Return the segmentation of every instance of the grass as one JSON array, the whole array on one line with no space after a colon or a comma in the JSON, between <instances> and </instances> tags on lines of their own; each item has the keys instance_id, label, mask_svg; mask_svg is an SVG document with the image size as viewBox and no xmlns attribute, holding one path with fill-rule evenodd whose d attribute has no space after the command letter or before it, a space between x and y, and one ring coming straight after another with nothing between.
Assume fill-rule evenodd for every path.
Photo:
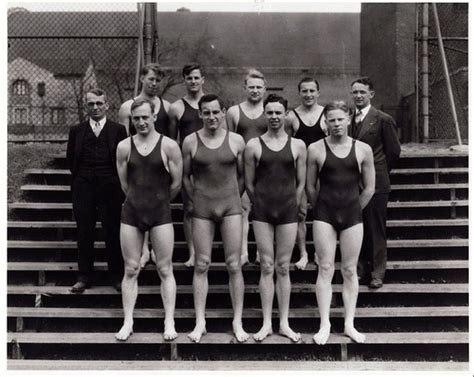
<instances>
[{"instance_id":1,"label":"grass","mask_svg":"<svg viewBox=\"0 0 474 377\"><path fill-rule=\"evenodd\" d=\"M24 170L30 168L45 168L51 165L52 160L50 156L51 154L58 153L65 150L65 146L63 144L51 143L28 143L24 144L8 143L8 160L7 164L8 184L8 188L7 199L9 203L21 200L21 186L25 181Z\"/></svg>"}]
</instances>

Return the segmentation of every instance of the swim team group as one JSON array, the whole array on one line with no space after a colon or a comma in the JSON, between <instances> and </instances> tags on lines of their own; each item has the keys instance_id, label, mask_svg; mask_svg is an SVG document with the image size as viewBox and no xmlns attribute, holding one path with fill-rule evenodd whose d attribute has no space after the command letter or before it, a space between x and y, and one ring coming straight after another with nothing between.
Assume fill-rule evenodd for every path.
<instances>
[{"instance_id":1,"label":"swim team group","mask_svg":"<svg viewBox=\"0 0 474 377\"><path fill-rule=\"evenodd\" d=\"M88 90L84 100L89 119L70 128L66 157L73 177L71 185L73 209L78 231L78 279L71 289L73 293L81 293L93 284L95 227L97 218L102 222L111 284L122 294L124 323L114 337L123 341L133 334L133 313L138 293L137 279L140 271L151 258L161 280L160 289L164 310L164 339L173 340L178 336L174 321L176 282L173 273L174 230L170 202L181 194L184 215L183 226L190 258L184 264L194 269L193 292L196 321L194 330L187 337L198 343L206 333L205 313L209 272L215 228L219 227L229 279L229 289L233 311L232 327L237 342L245 342L250 336L243 328L244 281L241 267L248 262L248 237L250 216L257 247L257 262L260 266L259 288L263 318L262 328L252 336L257 342L272 334L272 303L276 292L279 315L279 333L295 342L301 341L301 335L291 329L288 319L291 287L289 269L295 242L300 253L295 269L305 269L309 259L306 247L306 219L308 210L313 211L314 260L318 267L315 291L320 315L320 329L313 337L314 343L326 344L330 334L330 311L337 240L341 253L342 295L344 306L344 333L355 342L364 342L366 336L355 329L354 322L359 283L377 289L383 285L387 259L386 232L387 201L390 190L389 171L401 153L393 118L370 104L375 92L370 77L361 77L351 84L350 91L354 104L354 112L344 101L333 101L322 107L318 102L320 91L318 80L307 76L298 83L300 103L295 109L289 110L287 100L276 94L265 95L267 85L263 73L250 69L244 79L245 101L226 110L223 100L214 94L203 94L204 72L197 63L184 65L182 72L187 95L171 104L160 96L160 83L166 74L158 64L148 64L140 71L141 91L137 97L121 104L118 124L106 118L109 107L106 92L97 88Z\"/></svg>"}]
</instances>

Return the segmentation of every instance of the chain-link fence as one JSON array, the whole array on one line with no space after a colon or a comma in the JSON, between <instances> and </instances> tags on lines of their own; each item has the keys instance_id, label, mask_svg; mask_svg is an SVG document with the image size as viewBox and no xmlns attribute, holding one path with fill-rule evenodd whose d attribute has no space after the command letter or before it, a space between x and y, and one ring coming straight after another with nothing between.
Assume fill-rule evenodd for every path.
<instances>
[{"instance_id":1,"label":"chain-link fence","mask_svg":"<svg viewBox=\"0 0 474 377\"><path fill-rule=\"evenodd\" d=\"M350 100L348 93L349 84L359 73L359 15L329 15L325 14L269 15L230 13L194 13L182 11L160 14L158 61L168 72L161 84L163 97L172 102L185 94L181 73L182 65L194 60L203 66L206 78L204 92L220 94L229 106L244 100L243 82L247 69L253 66L265 73L269 90L286 96L292 106L298 104L297 83L304 76L315 75L321 83L320 103L324 103L335 98ZM10 141L51 140L66 140L69 127L85 119L83 100L85 92L91 87L100 87L107 92L110 105L108 117L117 121L118 108L126 100L132 98L136 84L136 74L139 27L139 14L136 4L120 3L104 4L103 9L97 10L101 4L94 5L95 11L51 11L52 4L44 4L44 11L29 11L21 8L9 9L8 27L8 136ZM308 50L306 39L307 32L322 36L313 41L315 46ZM335 31L326 34L328 28Z\"/></svg>"},{"instance_id":2,"label":"chain-link fence","mask_svg":"<svg viewBox=\"0 0 474 377\"><path fill-rule=\"evenodd\" d=\"M468 3L436 3L441 33L453 94L460 131L462 139L468 139ZM456 139L455 125L451 111L450 104L436 30L431 3L428 9L428 55L429 93L425 93L429 98L429 126L428 135L423 132L422 95L422 90L419 91L420 98L419 115L419 129L418 140L422 141L452 140ZM418 36L422 36L423 18L423 4L418 4L418 23L419 27ZM422 88L422 48L419 48L419 87ZM419 37L420 47L422 42Z\"/></svg>"}]
</instances>

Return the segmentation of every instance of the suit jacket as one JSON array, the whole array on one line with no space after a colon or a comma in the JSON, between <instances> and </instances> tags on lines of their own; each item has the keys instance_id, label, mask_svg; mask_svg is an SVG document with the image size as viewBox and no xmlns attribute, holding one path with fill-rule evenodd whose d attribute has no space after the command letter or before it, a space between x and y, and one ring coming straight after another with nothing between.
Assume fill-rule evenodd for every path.
<instances>
[{"instance_id":1,"label":"suit jacket","mask_svg":"<svg viewBox=\"0 0 474 377\"><path fill-rule=\"evenodd\" d=\"M395 122L391 116L372 106L364 119L359 133L356 138L361 141L370 145L373 151L376 176L375 193L386 193L390 192L390 187L389 172L399 157L401 149L396 130ZM349 134L353 136L355 123L353 116Z\"/></svg>"},{"instance_id":2,"label":"suit jacket","mask_svg":"<svg viewBox=\"0 0 474 377\"><path fill-rule=\"evenodd\" d=\"M66 154L69 168L72 174L72 178L74 178L79 169L82 159L82 143L87 127L91 127L88 120L72 127L69 132L69 135ZM114 166L114 171L116 171L115 167L116 165L116 151L118 143L127 137L127 133L125 127L122 125L111 121L107 119L105 124L101 132L107 132L108 144Z\"/></svg>"}]
</instances>

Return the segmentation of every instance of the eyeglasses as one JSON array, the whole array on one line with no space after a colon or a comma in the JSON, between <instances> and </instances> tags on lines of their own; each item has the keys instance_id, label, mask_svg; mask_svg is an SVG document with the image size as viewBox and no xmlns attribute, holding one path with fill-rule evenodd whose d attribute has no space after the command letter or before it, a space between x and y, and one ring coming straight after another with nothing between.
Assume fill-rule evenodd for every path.
<instances>
[{"instance_id":1,"label":"eyeglasses","mask_svg":"<svg viewBox=\"0 0 474 377\"><path fill-rule=\"evenodd\" d=\"M104 105L106 103L102 102L87 102L86 104L87 106L92 108L95 104L98 107L100 107Z\"/></svg>"}]
</instances>

